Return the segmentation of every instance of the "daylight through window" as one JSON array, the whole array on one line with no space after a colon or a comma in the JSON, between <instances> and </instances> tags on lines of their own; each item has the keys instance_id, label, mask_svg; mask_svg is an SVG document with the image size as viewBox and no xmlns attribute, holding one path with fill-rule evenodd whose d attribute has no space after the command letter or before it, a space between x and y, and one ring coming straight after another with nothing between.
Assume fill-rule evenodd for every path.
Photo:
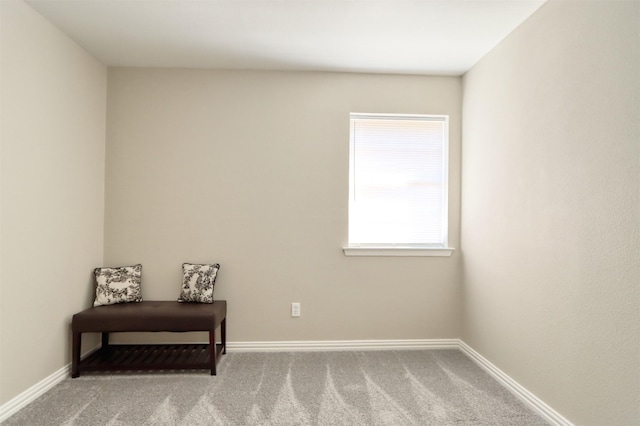
<instances>
[{"instance_id":1,"label":"daylight through window","mask_svg":"<svg viewBox=\"0 0 640 426\"><path fill-rule=\"evenodd\" d=\"M447 248L447 236L448 116L371 114L351 113L350 118L351 124L350 147L349 221L348 242L350 247Z\"/></svg>"}]
</instances>

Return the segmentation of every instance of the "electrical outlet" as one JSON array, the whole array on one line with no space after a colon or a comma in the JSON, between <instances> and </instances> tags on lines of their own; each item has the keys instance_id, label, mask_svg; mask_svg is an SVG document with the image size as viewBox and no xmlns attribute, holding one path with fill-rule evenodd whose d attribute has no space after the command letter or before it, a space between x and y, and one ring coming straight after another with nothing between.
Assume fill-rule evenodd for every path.
<instances>
[{"instance_id":1,"label":"electrical outlet","mask_svg":"<svg viewBox=\"0 0 640 426\"><path fill-rule=\"evenodd\" d=\"M291 316L294 317L300 317L301 308L301 304L299 303L292 303L291 306Z\"/></svg>"}]
</instances>

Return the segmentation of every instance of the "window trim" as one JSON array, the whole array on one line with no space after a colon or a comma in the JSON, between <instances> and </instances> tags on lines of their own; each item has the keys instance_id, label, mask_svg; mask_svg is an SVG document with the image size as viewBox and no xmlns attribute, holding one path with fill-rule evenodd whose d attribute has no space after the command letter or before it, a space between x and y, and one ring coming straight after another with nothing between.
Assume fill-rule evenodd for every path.
<instances>
[{"instance_id":1,"label":"window trim","mask_svg":"<svg viewBox=\"0 0 640 426\"><path fill-rule=\"evenodd\" d=\"M450 257L456 249L448 247L446 248L441 248L394 246L385 247L381 245L369 246L361 246L351 245L342 248L345 256L382 256L389 257L393 256L400 257Z\"/></svg>"},{"instance_id":2,"label":"window trim","mask_svg":"<svg viewBox=\"0 0 640 426\"><path fill-rule=\"evenodd\" d=\"M377 113L350 113L349 164L349 203L351 202L352 192L352 182L354 170L352 166L354 159L353 125L351 124L353 119L380 118L390 118L398 120L418 120L426 118L431 118L444 121L444 136L443 159L444 166L443 203L444 207L443 224L444 236L442 245L438 244L388 244L382 243L370 244L348 243L342 247L345 256L423 256L450 257L455 249L450 247L448 243L449 235L449 144L449 115L423 114L399 114Z\"/></svg>"}]
</instances>

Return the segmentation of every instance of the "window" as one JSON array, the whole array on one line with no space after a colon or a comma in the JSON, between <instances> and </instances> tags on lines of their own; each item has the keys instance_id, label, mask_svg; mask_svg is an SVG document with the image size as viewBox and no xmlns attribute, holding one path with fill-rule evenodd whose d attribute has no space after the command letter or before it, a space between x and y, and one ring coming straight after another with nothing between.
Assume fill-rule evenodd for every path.
<instances>
[{"instance_id":1,"label":"window","mask_svg":"<svg viewBox=\"0 0 640 426\"><path fill-rule=\"evenodd\" d=\"M361 114L351 113L348 244L344 249L345 255L429 255L448 256L452 253L447 244L448 219L447 198L448 158L448 116L372 114Z\"/></svg>"}]
</instances>

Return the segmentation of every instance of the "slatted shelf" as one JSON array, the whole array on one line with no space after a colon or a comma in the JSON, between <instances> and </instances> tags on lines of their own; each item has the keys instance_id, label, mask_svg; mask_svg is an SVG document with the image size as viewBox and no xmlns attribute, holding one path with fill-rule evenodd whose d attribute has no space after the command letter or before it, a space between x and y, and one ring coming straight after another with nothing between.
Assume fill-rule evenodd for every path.
<instances>
[{"instance_id":1,"label":"slatted shelf","mask_svg":"<svg viewBox=\"0 0 640 426\"><path fill-rule=\"evenodd\" d=\"M79 371L121 371L144 370L160 370L207 369L211 369L209 344L167 344L163 345L149 344L110 344L106 347L98 349L80 361L79 366ZM216 344L216 357L222 354L223 344Z\"/></svg>"}]
</instances>

